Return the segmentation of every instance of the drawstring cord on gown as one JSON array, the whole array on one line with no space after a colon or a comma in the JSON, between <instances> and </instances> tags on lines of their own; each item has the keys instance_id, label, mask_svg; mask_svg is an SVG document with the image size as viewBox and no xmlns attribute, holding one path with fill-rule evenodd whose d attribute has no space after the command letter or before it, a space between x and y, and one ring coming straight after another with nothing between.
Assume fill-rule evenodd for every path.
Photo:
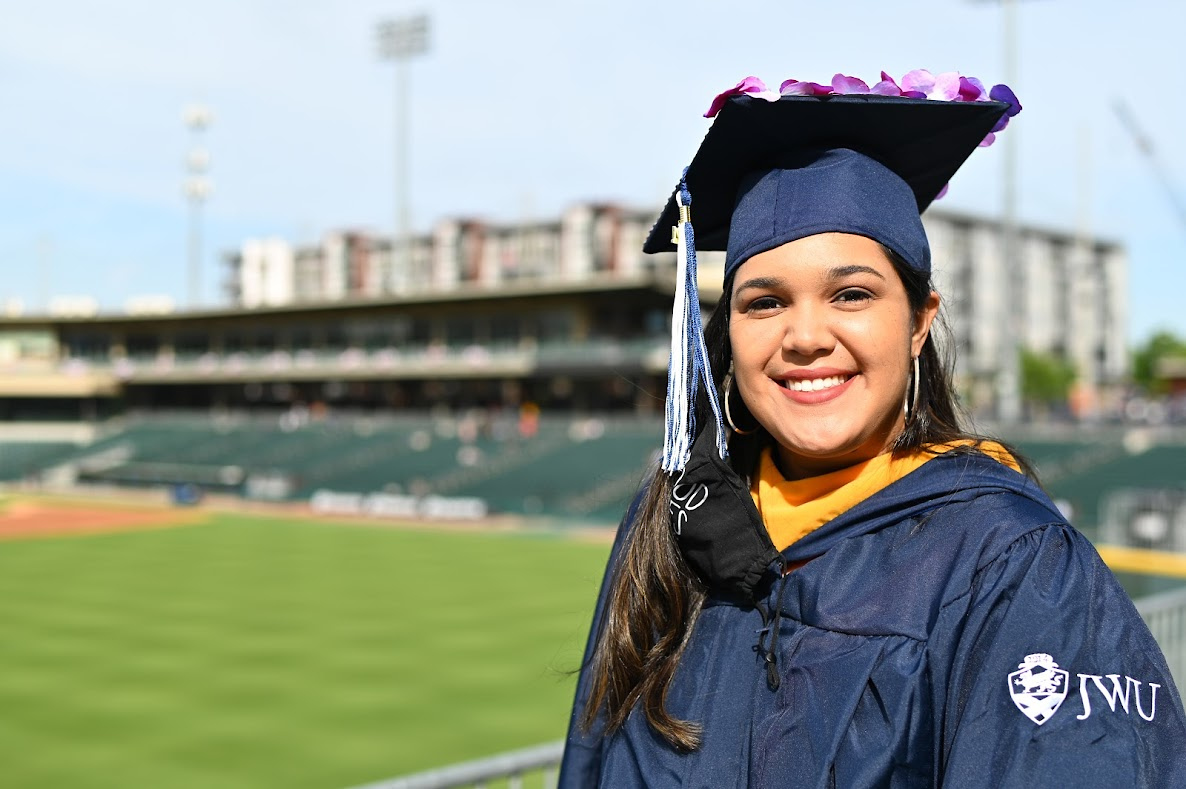
<instances>
[{"instance_id":1,"label":"drawstring cord on gown","mask_svg":"<svg viewBox=\"0 0 1186 789\"><path fill-rule=\"evenodd\" d=\"M768 688L772 691L777 691L782 683L777 667L777 651L782 611L782 598L789 575L785 559L780 556L774 564L779 576L776 593L773 602L773 615L760 601L755 605L762 617L764 627L758 631L758 642L753 648L762 658L765 664ZM765 645L765 635L770 632L769 649Z\"/></svg>"}]
</instances>

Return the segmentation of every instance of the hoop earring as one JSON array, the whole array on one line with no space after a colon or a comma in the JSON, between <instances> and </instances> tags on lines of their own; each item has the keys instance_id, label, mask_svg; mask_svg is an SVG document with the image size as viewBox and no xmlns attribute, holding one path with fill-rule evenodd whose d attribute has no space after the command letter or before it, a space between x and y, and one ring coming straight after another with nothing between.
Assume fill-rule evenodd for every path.
<instances>
[{"instance_id":1,"label":"hoop earring","mask_svg":"<svg viewBox=\"0 0 1186 789\"><path fill-rule=\"evenodd\" d=\"M921 385L919 355L912 358L913 365L911 381L909 382L904 401L904 412L907 423L917 411L919 392Z\"/></svg>"},{"instance_id":2,"label":"hoop earring","mask_svg":"<svg viewBox=\"0 0 1186 789\"><path fill-rule=\"evenodd\" d=\"M724 409L726 421L735 434L742 435L748 435L757 431L757 426L748 430L743 430L737 427L733 420L730 410L729 393L732 387L733 380L734 376L732 363L723 381L723 395Z\"/></svg>"}]
</instances>

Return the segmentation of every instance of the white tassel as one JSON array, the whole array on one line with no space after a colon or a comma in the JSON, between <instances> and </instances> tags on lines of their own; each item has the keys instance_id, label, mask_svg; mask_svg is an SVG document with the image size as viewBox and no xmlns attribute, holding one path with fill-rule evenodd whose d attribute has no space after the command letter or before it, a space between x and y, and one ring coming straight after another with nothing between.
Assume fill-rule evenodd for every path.
<instances>
[{"instance_id":1,"label":"white tassel","mask_svg":"<svg viewBox=\"0 0 1186 789\"><path fill-rule=\"evenodd\" d=\"M702 383L705 387L715 416L718 451L722 458L727 456L725 434L717 396L712 378L702 331L697 279L696 254L688 199L682 184L676 194L680 221L673 229L673 238L677 246L676 288L672 314L671 345L662 467L668 474L683 470L690 456L690 449L695 436L695 402L696 386Z\"/></svg>"},{"instance_id":2,"label":"white tassel","mask_svg":"<svg viewBox=\"0 0 1186 789\"><path fill-rule=\"evenodd\" d=\"M683 470L690 452L690 440L688 436L692 428L693 404L688 402L689 377L692 373L692 354L687 342L689 320L687 291L688 280L687 231L688 209L679 190L676 195L680 211L679 223L672 230L677 246L676 283L672 316L671 337L663 462L662 469L669 473Z\"/></svg>"}]
</instances>

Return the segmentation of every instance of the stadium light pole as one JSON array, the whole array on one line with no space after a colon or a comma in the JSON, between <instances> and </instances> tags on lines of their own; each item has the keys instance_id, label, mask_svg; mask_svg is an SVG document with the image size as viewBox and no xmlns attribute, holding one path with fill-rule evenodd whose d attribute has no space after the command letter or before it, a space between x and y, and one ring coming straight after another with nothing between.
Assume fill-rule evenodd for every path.
<instances>
[{"instance_id":1,"label":"stadium light pole","mask_svg":"<svg viewBox=\"0 0 1186 789\"><path fill-rule=\"evenodd\" d=\"M427 52L429 23L427 15L421 14L382 22L377 27L380 56L395 63L395 211L395 225L393 229L391 256L393 269L397 263L396 248L400 250L398 261L400 269L399 276L404 277L410 269L411 259L408 147L408 86L407 61L414 56Z\"/></svg>"},{"instance_id":2,"label":"stadium light pole","mask_svg":"<svg viewBox=\"0 0 1186 789\"><path fill-rule=\"evenodd\" d=\"M1018 161L1017 128L1010 128L1004 136L1002 193L1001 249L1004 277L1002 292L1003 304L997 376L995 380L996 416L999 424L1010 425L1018 423L1021 417L1021 385L1020 352L1022 345L1021 327L1024 320L1023 295L1020 285L1021 267L1018 255L1020 247L1017 220L1017 165ZM1015 89L1018 70L1017 37L1017 7L1019 0L977 0L1000 5L1002 10L1002 44L1004 83Z\"/></svg>"},{"instance_id":3,"label":"stadium light pole","mask_svg":"<svg viewBox=\"0 0 1186 789\"><path fill-rule=\"evenodd\" d=\"M1021 418L1020 373L1021 323L1024 319L1019 282L1021 267L1018 258L1019 249L1017 223L1017 160L1016 129L1012 129L1005 135L1003 192L1002 199L1002 255L1004 259L1005 282L1004 295L1006 299L1004 328L1001 353L1001 369L998 374L998 421L1006 426L1016 424ZM1016 82L1017 70L1016 13L1017 0L1001 0L1003 17L1002 31L1003 37L1005 84L1012 88Z\"/></svg>"},{"instance_id":4,"label":"stadium light pole","mask_svg":"<svg viewBox=\"0 0 1186 789\"><path fill-rule=\"evenodd\" d=\"M188 254L188 283L187 304L192 309L198 307L201 300L202 208L212 189L212 183L207 175L210 159L208 152L201 145L202 135L213 119L213 113L205 106L195 104L187 107L183 113L183 119L191 134L191 146L186 158L186 177L182 186L189 205Z\"/></svg>"}]
</instances>

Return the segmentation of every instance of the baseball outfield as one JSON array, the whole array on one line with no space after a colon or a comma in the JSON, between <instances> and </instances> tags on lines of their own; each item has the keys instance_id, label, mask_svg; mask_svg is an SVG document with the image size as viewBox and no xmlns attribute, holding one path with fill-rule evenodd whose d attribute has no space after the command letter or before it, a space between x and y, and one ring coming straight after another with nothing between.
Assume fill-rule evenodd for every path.
<instances>
[{"instance_id":1,"label":"baseball outfield","mask_svg":"<svg viewBox=\"0 0 1186 789\"><path fill-rule=\"evenodd\" d=\"M577 666L609 543L519 530L431 529L287 516L63 500L7 498L0 512L0 770L5 787L344 787L563 737Z\"/></svg>"}]
</instances>

